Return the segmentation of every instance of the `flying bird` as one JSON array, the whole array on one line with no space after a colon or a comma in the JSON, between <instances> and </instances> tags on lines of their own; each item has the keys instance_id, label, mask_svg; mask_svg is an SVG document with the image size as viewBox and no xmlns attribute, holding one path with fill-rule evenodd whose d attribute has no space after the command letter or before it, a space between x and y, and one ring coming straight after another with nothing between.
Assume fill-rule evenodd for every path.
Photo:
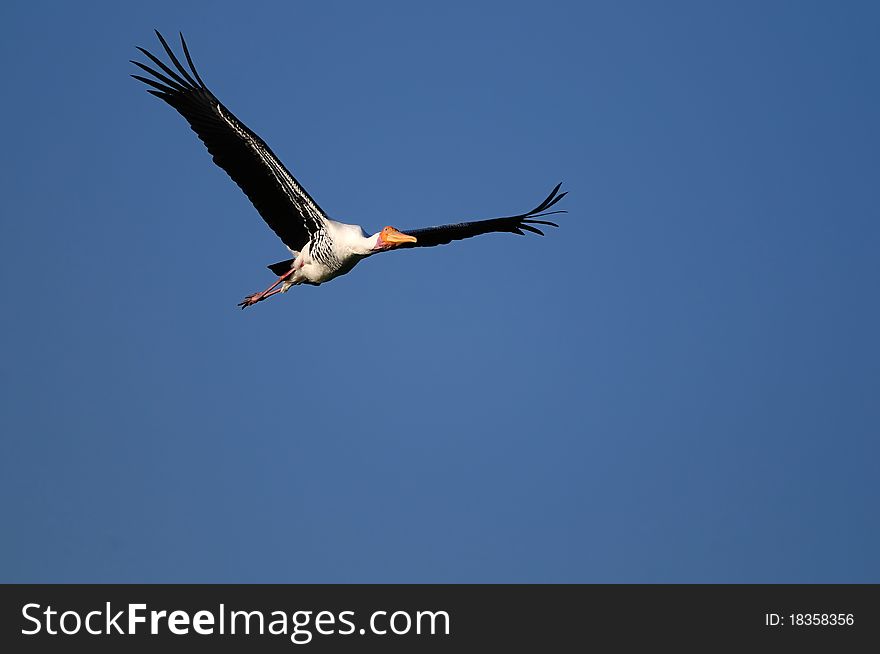
<instances>
[{"instance_id":1,"label":"flying bird","mask_svg":"<svg viewBox=\"0 0 880 654\"><path fill-rule=\"evenodd\" d=\"M506 232L523 235L528 232L543 236L543 232L536 225L558 227L556 223L540 218L565 211L550 211L567 193L560 193L561 183L538 206L524 214L401 231L389 225L369 236L360 226L335 221L328 216L274 154L264 141L233 115L206 86L196 69L182 33L179 40L189 69L184 67L161 34L155 32L170 62L170 66L144 48L137 48L156 68L137 61L130 61L150 76L131 75L151 87L148 92L163 100L181 114L204 143L217 165L225 171L247 196L264 220L290 251L294 257L267 266L278 277L274 283L263 291L249 295L238 306L245 308L299 284L320 285L350 271L358 262L377 253L406 248L436 246L492 232Z\"/></svg>"}]
</instances>

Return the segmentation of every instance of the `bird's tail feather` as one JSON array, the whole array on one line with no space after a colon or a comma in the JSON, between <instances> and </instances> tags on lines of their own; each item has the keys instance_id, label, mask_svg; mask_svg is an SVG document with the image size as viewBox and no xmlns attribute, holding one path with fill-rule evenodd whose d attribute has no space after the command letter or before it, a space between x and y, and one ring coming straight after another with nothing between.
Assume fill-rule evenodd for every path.
<instances>
[{"instance_id":1,"label":"bird's tail feather","mask_svg":"<svg viewBox=\"0 0 880 654\"><path fill-rule=\"evenodd\" d=\"M289 259L287 260L271 264L267 267L275 274L280 277L281 276L290 270L294 262L294 259Z\"/></svg>"}]
</instances>

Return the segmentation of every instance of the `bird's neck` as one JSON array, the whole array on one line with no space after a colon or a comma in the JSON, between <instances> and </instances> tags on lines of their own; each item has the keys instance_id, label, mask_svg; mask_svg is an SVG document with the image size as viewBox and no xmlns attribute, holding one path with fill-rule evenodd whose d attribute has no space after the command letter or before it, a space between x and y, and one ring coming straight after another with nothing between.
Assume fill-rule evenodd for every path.
<instances>
[{"instance_id":1,"label":"bird's neck","mask_svg":"<svg viewBox=\"0 0 880 654\"><path fill-rule=\"evenodd\" d=\"M334 245L339 251L343 252L347 251L356 256L365 257L374 253L373 250L378 240L378 233L371 236L367 235L360 226L356 225L343 223L331 220L327 220L329 235Z\"/></svg>"},{"instance_id":2,"label":"bird's neck","mask_svg":"<svg viewBox=\"0 0 880 654\"><path fill-rule=\"evenodd\" d=\"M376 253L375 248L379 238L379 232L370 236L362 236L353 249L358 254L365 257Z\"/></svg>"}]
</instances>

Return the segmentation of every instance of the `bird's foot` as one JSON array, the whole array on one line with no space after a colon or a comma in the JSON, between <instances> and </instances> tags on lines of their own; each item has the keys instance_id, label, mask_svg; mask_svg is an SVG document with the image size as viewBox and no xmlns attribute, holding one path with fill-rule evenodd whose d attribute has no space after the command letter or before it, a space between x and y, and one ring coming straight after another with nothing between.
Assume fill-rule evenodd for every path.
<instances>
[{"instance_id":1,"label":"bird's foot","mask_svg":"<svg viewBox=\"0 0 880 654\"><path fill-rule=\"evenodd\" d=\"M266 299L282 291L282 289L271 290L275 287L270 287L270 288L258 293L253 294L248 296L241 302L237 305L243 309Z\"/></svg>"},{"instance_id":2,"label":"bird's foot","mask_svg":"<svg viewBox=\"0 0 880 654\"><path fill-rule=\"evenodd\" d=\"M237 305L242 309L246 308L255 304L264 299L266 296L264 292L259 292L248 296L241 302Z\"/></svg>"}]
</instances>

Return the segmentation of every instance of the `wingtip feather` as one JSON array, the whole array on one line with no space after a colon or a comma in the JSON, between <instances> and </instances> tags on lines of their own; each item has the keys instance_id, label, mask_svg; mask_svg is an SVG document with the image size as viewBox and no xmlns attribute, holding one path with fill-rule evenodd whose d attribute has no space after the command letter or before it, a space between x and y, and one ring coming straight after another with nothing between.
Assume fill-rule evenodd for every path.
<instances>
[{"instance_id":1,"label":"wingtip feather","mask_svg":"<svg viewBox=\"0 0 880 654\"><path fill-rule=\"evenodd\" d=\"M182 65L167 42L161 34L156 29L156 34L160 41L168 56L181 75L194 87L198 87L199 85L190 75Z\"/></svg>"},{"instance_id":2,"label":"wingtip feather","mask_svg":"<svg viewBox=\"0 0 880 654\"><path fill-rule=\"evenodd\" d=\"M179 35L183 51L186 59L191 71L200 84L202 89L208 89L201 78L194 64L182 32L182 30Z\"/></svg>"},{"instance_id":3,"label":"wingtip feather","mask_svg":"<svg viewBox=\"0 0 880 654\"><path fill-rule=\"evenodd\" d=\"M539 229L528 224L523 223L519 227L519 229L525 230L538 235L544 236L544 232Z\"/></svg>"}]
</instances>

